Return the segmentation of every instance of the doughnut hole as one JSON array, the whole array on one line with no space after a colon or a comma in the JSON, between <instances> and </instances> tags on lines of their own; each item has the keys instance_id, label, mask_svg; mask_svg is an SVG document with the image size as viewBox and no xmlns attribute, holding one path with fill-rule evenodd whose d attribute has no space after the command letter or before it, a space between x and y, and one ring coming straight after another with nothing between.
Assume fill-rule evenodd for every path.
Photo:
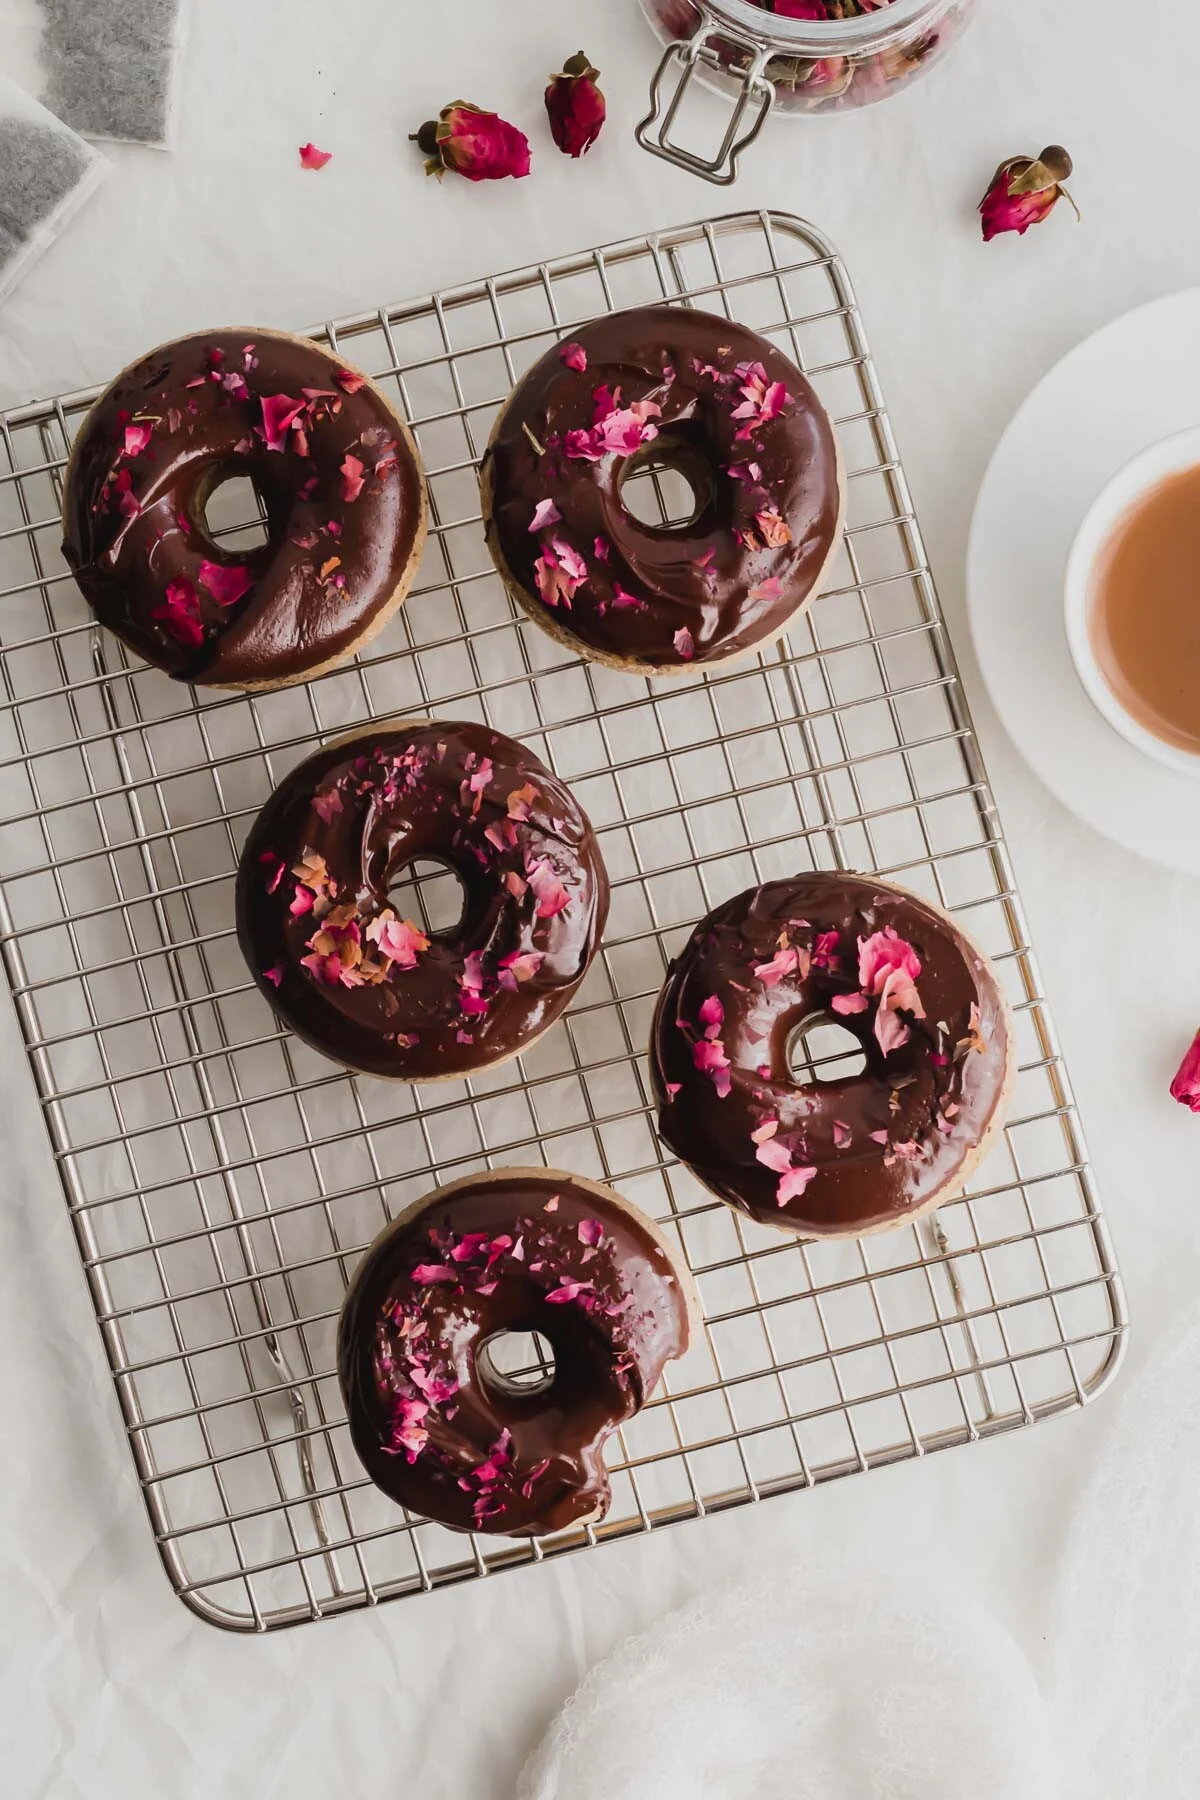
<instances>
[{"instance_id":1,"label":"doughnut hole","mask_svg":"<svg viewBox=\"0 0 1200 1800\"><path fill-rule=\"evenodd\" d=\"M247 554L267 547L270 538L266 506L254 481L241 470L222 470L217 473L201 505L201 525L214 546L225 555Z\"/></svg>"},{"instance_id":2,"label":"doughnut hole","mask_svg":"<svg viewBox=\"0 0 1200 1800\"><path fill-rule=\"evenodd\" d=\"M475 1353L475 1367L478 1378L495 1396L507 1400L526 1400L546 1394L555 1383L556 1363L553 1347L545 1337L536 1331L502 1330L492 1334L479 1345Z\"/></svg>"},{"instance_id":3,"label":"doughnut hole","mask_svg":"<svg viewBox=\"0 0 1200 1800\"><path fill-rule=\"evenodd\" d=\"M789 1074L799 1087L816 1083L827 1084L857 1078L867 1069L867 1057L857 1036L829 1013L815 1013L798 1023L789 1035L786 1052Z\"/></svg>"},{"instance_id":4,"label":"doughnut hole","mask_svg":"<svg viewBox=\"0 0 1200 1800\"><path fill-rule=\"evenodd\" d=\"M387 901L400 919L406 919L419 926L427 935L452 939L462 931L467 907L467 893L458 872L449 862L422 855L411 860L394 873L389 883Z\"/></svg>"},{"instance_id":5,"label":"doughnut hole","mask_svg":"<svg viewBox=\"0 0 1200 1800\"><path fill-rule=\"evenodd\" d=\"M661 436L627 457L618 480L618 498L626 513L639 523L663 531L681 531L692 528L713 503L715 491L714 473L698 449L684 441Z\"/></svg>"}]
</instances>

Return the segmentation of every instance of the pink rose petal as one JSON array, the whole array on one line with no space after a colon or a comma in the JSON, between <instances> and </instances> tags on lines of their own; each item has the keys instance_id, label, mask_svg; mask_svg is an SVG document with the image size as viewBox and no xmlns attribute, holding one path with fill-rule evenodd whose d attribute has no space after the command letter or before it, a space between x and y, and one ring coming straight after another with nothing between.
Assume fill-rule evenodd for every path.
<instances>
[{"instance_id":1,"label":"pink rose petal","mask_svg":"<svg viewBox=\"0 0 1200 1800\"><path fill-rule=\"evenodd\" d=\"M782 1175L777 1190L777 1204L781 1208L790 1201L803 1195L810 1183L818 1173L817 1168L810 1166L802 1166L790 1169Z\"/></svg>"},{"instance_id":2,"label":"pink rose petal","mask_svg":"<svg viewBox=\"0 0 1200 1800\"><path fill-rule=\"evenodd\" d=\"M559 355L564 364L569 368L577 372L585 372L588 366L588 360L586 351L582 345L576 342L572 342L560 348Z\"/></svg>"},{"instance_id":3,"label":"pink rose petal","mask_svg":"<svg viewBox=\"0 0 1200 1800\"><path fill-rule=\"evenodd\" d=\"M311 171L318 171L324 168L331 159L332 153L319 150L315 145L310 142L300 148L299 155L302 168Z\"/></svg>"},{"instance_id":4,"label":"pink rose petal","mask_svg":"<svg viewBox=\"0 0 1200 1800\"><path fill-rule=\"evenodd\" d=\"M198 581L221 607L231 607L241 600L253 585L253 578L247 567L219 564L206 560L199 564Z\"/></svg>"},{"instance_id":5,"label":"pink rose petal","mask_svg":"<svg viewBox=\"0 0 1200 1800\"><path fill-rule=\"evenodd\" d=\"M685 660L690 660L694 657L695 649L691 631L686 627L682 627L674 633L673 642L677 653Z\"/></svg>"},{"instance_id":6,"label":"pink rose petal","mask_svg":"<svg viewBox=\"0 0 1200 1800\"><path fill-rule=\"evenodd\" d=\"M846 995L835 995L831 1002L831 1007L834 1012L845 1016L860 1014L868 1009L869 1001L865 995L858 993Z\"/></svg>"},{"instance_id":7,"label":"pink rose petal","mask_svg":"<svg viewBox=\"0 0 1200 1800\"><path fill-rule=\"evenodd\" d=\"M341 481L341 498L347 503L352 503L358 500L364 485L364 465L361 460L348 453L340 466Z\"/></svg>"},{"instance_id":8,"label":"pink rose petal","mask_svg":"<svg viewBox=\"0 0 1200 1800\"><path fill-rule=\"evenodd\" d=\"M561 522L561 514L552 499L547 498L541 501L536 508L529 528L530 532L535 533Z\"/></svg>"}]
</instances>

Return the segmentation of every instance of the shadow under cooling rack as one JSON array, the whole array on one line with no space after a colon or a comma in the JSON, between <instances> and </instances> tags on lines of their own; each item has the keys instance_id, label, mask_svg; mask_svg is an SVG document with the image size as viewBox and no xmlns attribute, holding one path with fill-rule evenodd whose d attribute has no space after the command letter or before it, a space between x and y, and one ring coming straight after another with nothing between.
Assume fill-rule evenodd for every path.
<instances>
[{"instance_id":1,"label":"shadow under cooling rack","mask_svg":"<svg viewBox=\"0 0 1200 1800\"><path fill-rule=\"evenodd\" d=\"M429 473L434 529L412 597L366 657L307 686L254 697L189 690L132 661L93 625L58 549L62 469L91 395L25 408L0 419L0 927L6 967L158 1547L177 1592L209 1621L259 1631L419 1592L996 1434L1083 1404L1116 1369L1125 1323L1120 1287L997 820L847 273L829 244L797 219L753 212L527 268L318 333L388 388L413 425ZM964 1196L927 1221L860 1243L802 1245L740 1218L703 1191L656 1141L642 1052L665 965L702 913L748 885L811 867L874 869L947 907L994 958L1015 1009L1020 1070L1008 1129ZM849 530L839 562L807 620L748 669L657 683L580 663L513 611L483 544L475 470L495 413L524 369L567 329L605 310L665 299L725 313L762 332L804 367L836 420L849 476ZM608 939L571 1013L520 1061L454 1085L415 1089L347 1075L283 1032L242 965L232 927L233 869L250 822L274 785L320 740L370 718L412 712L483 720L526 743L573 788L594 822L614 886ZM613 1506L605 1524L533 1543L455 1534L397 1509L366 1482L350 1445L333 1368L336 1313L356 1261L386 1219L434 1185L480 1167L542 1162L608 1181L658 1219L695 1274L707 1318L703 1337L612 1446ZM647 471L637 510L681 504L659 473ZM232 536L257 527L229 492L215 526ZM425 870L424 903L451 904Z\"/></svg>"}]
</instances>

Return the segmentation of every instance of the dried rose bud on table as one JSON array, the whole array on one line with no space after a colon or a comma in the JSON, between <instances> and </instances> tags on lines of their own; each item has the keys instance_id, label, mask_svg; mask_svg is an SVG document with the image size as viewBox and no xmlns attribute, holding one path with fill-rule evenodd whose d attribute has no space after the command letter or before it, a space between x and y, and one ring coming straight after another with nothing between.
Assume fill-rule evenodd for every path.
<instances>
[{"instance_id":1,"label":"dried rose bud on table","mask_svg":"<svg viewBox=\"0 0 1200 1800\"><path fill-rule=\"evenodd\" d=\"M1072 159L1062 146L1052 145L1043 150L1038 158L1015 157L1000 165L979 207L985 242L1005 232L1025 233L1031 225L1043 222L1054 209L1060 199L1065 197L1079 218L1078 209L1063 184L1073 172Z\"/></svg>"},{"instance_id":2,"label":"dried rose bud on table","mask_svg":"<svg viewBox=\"0 0 1200 1800\"><path fill-rule=\"evenodd\" d=\"M582 51L567 60L561 73L551 77L545 93L545 103L552 135L557 146L565 154L577 158L587 151L598 138L606 118L606 101L597 84L598 72Z\"/></svg>"},{"instance_id":3,"label":"dried rose bud on table","mask_svg":"<svg viewBox=\"0 0 1200 1800\"><path fill-rule=\"evenodd\" d=\"M530 146L524 134L500 117L459 99L445 106L436 120L427 121L409 140L416 142L426 157L426 173L440 177L449 170L475 182L528 175L530 168Z\"/></svg>"}]
</instances>

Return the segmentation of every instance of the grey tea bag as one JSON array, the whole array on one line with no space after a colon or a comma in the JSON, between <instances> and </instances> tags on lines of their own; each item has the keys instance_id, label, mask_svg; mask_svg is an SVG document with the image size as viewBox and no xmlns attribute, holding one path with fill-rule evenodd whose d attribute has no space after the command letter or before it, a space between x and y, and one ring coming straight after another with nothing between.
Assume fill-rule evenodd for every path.
<instances>
[{"instance_id":1,"label":"grey tea bag","mask_svg":"<svg viewBox=\"0 0 1200 1800\"><path fill-rule=\"evenodd\" d=\"M46 249L108 171L108 161L27 94L0 75L0 302L4 299L37 256Z\"/></svg>"},{"instance_id":2,"label":"grey tea bag","mask_svg":"<svg viewBox=\"0 0 1200 1800\"><path fill-rule=\"evenodd\" d=\"M170 148L174 141L179 81L190 0L0 0L0 66L69 126L85 136Z\"/></svg>"}]
</instances>

